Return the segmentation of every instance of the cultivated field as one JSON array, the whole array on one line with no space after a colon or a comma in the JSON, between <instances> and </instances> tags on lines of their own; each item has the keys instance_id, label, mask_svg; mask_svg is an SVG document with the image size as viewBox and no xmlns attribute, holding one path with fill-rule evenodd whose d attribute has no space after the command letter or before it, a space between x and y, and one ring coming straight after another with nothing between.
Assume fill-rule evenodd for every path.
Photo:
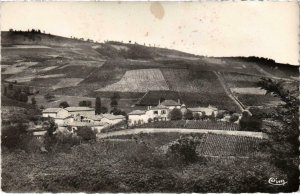
<instances>
[{"instance_id":1,"label":"cultivated field","mask_svg":"<svg viewBox=\"0 0 300 194\"><path fill-rule=\"evenodd\" d=\"M178 121L163 121L157 122L147 123L137 126L137 128L178 128L197 129L201 129L220 130L237 131L239 130L239 126L238 124L222 122L205 121L185 120L180 120Z\"/></svg>"},{"instance_id":2,"label":"cultivated field","mask_svg":"<svg viewBox=\"0 0 300 194\"><path fill-rule=\"evenodd\" d=\"M255 155L255 153L259 151L259 145L263 140L256 138L253 137L235 136L211 134L204 134L202 138L202 143L198 146L197 150L200 155L209 156L244 156Z\"/></svg>"},{"instance_id":3,"label":"cultivated field","mask_svg":"<svg viewBox=\"0 0 300 194\"><path fill-rule=\"evenodd\" d=\"M260 89L262 88L255 87L251 87L243 88L239 87L237 88L230 88L230 89L233 93L240 94L249 94L260 95L264 95L266 94L266 90Z\"/></svg>"},{"instance_id":4,"label":"cultivated field","mask_svg":"<svg viewBox=\"0 0 300 194\"><path fill-rule=\"evenodd\" d=\"M121 80L116 83L97 90L98 91L110 91L131 92L146 92L150 90L168 90L169 88L160 70L158 69L142 69L138 70L134 70L126 71L125 75L123 76Z\"/></svg>"}]
</instances>

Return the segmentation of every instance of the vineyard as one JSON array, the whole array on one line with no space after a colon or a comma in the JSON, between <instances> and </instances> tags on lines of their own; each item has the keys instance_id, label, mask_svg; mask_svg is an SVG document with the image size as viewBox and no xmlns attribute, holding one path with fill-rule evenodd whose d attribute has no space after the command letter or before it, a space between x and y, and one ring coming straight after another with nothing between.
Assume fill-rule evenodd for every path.
<instances>
[{"instance_id":1,"label":"vineyard","mask_svg":"<svg viewBox=\"0 0 300 194\"><path fill-rule=\"evenodd\" d=\"M229 88L240 87L256 87L257 85L257 83L260 79L260 77L258 76L251 75L239 73L227 72L223 72L222 74Z\"/></svg>"},{"instance_id":2,"label":"vineyard","mask_svg":"<svg viewBox=\"0 0 300 194\"><path fill-rule=\"evenodd\" d=\"M185 120L180 120L178 121L164 121L148 123L143 124L136 127L137 128L179 128L198 129L204 129L217 130L221 130L238 131L239 129L239 125L237 124L224 122L218 121L205 121Z\"/></svg>"},{"instance_id":3,"label":"vineyard","mask_svg":"<svg viewBox=\"0 0 300 194\"><path fill-rule=\"evenodd\" d=\"M196 129L204 129L221 130L238 131L239 129L239 125L234 123L223 122L219 121L196 121L190 120L192 121L186 121L185 128Z\"/></svg>"},{"instance_id":4,"label":"vineyard","mask_svg":"<svg viewBox=\"0 0 300 194\"><path fill-rule=\"evenodd\" d=\"M280 102L279 98L277 98L269 94L265 95L246 94L236 94L236 95L241 102L246 106L272 106L276 105Z\"/></svg>"},{"instance_id":5,"label":"vineyard","mask_svg":"<svg viewBox=\"0 0 300 194\"><path fill-rule=\"evenodd\" d=\"M160 70L158 69L141 69L137 70L132 70L126 71L125 75L123 76L121 80L113 84L107 86L96 91L110 91L131 92L146 92L150 90L169 90L169 88Z\"/></svg>"},{"instance_id":6,"label":"vineyard","mask_svg":"<svg viewBox=\"0 0 300 194\"><path fill-rule=\"evenodd\" d=\"M215 74L211 71L191 71L187 69L164 69L166 68L160 70L162 71L164 77L170 88L172 90L180 92L191 92L208 93L206 92L213 93L223 93L224 91Z\"/></svg>"},{"instance_id":7,"label":"vineyard","mask_svg":"<svg viewBox=\"0 0 300 194\"><path fill-rule=\"evenodd\" d=\"M258 149L259 145L263 140L257 138L241 136L220 135L218 134L205 134L202 139L202 143L198 146L197 150L200 155L211 156L246 156L250 154L254 154L259 151Z\"/></svg>"}]
</instances>

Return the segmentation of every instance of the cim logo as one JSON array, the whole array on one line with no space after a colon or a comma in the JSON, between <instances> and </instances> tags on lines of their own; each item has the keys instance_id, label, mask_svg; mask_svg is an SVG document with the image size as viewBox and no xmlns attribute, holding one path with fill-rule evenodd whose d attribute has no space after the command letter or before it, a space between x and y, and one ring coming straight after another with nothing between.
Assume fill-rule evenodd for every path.
<instances>
[{"instance_id":1,"label":"cim logo","mask_svg":"<svg viewBox=\"0 0 300 194\"><path fill-rule=\"evenodd\" d=\"M286 181L282 179L279 180L276 178L271 177L268 181L269 184L274 185L283 185L287 184L287 181Z\"/></svg>"}]
</instances>

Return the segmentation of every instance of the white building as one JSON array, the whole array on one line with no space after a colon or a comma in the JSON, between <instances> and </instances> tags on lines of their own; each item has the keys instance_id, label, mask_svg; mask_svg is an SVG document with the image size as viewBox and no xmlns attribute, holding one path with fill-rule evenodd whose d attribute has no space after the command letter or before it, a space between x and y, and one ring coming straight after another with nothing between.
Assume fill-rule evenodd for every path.
<instances>
[{"instance_id":1,"label":"white building","mask_svg":"<svg viewBox=\"0 0 300 194\"><path fill-rule=\"evenodd\" d=\"M148 123L150 121L167 121L168 119L168 115L169 113L174 107L169 106L169 107L159 104L158 106L152 107L148 106L148 110L142 111L144 110L135 110L129 113L128 114L128 125L130 126L139 125L144 123Z\"/></svg>"},{"instance_id":2,"label":"white building","mask_svg":"<svg viewBox=\"0 0 300 194\"><path fill-rule=\"evenodd\" d=\"M68 115L75 116L79 116L83 119L85 117L94 116L95 114L95 110L94 108L86 107L68 107L64 109L70 114Z\"/></svg>"},{"instance_id":3,"label":"white building","mask_svg":"<svg viewBox=\"0 0 300 194\"><path fill-rule=\"evenodd\" d=\"M107 123L111 125L116 125L114 124L120 123L120 122L125 120L125 116L121 115L106 114L102 114L103 118L102 117L101 122Z\"/></svg>"},{"instance_id":4,"label":"white building","mask_svg":"<svg viewBox=\"0 0 300 194\"><path fill-rule=\"evenodd\" d=\"M44 110L43 109L42 116L46 118L49 117L53 118L55 123L59 126L65 125L64 124L65 120L69 115L68 111L64 110L66 109L60 108L48 108Z\"/></svg>"},{"instance_id":5,"label":"white building","mask_svg":"<svg viewBox=\"0 0 300 194\"><path fill-rule=\"evenodd\" d=\"M180 101L178 98L178 102L177 102L173 100L165 100L162 102L158 104L161 105L162 105L166 107L171 110L175 108L180 109L181 107Z\"/></svg>"},{"instance_id":6,"label":"white building","mask_svg":"<svg viewBox=\"0 0 300 194\"><path fill-rule=\"evenodd\" d=\"M188 108L188 110L192 111L192 112L194 116L197 112L200 116L204 113L205 113L205 115L209 116L213 115L216 116L218 112L218 109L215 107L209 105L208 107L200 107L192 108Z\"/></svg>"}]
</instances>

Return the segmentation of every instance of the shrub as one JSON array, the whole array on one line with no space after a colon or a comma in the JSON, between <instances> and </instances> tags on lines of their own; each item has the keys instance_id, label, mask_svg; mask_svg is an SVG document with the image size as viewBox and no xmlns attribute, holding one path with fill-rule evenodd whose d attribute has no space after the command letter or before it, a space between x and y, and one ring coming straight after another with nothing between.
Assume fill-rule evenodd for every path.
<instances>
[{"instance_id":1,"label":"shrub","mask_svg":"<svg viewBox=\"0 0 300 194\"><path fill-rule=\"evenodd\" d=\"M194 118L193 115L192 111L189 110L188 109L184 115L184 118L187 120L192 120Z\"/></svg>"},{"instance_id":2,"label":"shrub","mask_svg":"<svg viewBox=\"0 0 300 194\"><path fill-rule=\"evenodd\" d=\"M21 142L22 138L26 133L26 126L20 123L15 126L2 127L1 142L1 144L9 149L20 148L22 148Z\"/></svg>"},{"instance_id":3,"label":"shrub","mask_svg":"<svg viewBox=\"0 0 300 194\"><path fill-rule=\"evenodd\" d=\"M60 103L59 106L60 108L64 108L69 107L69 104L65 101L64 101Z\"/></svg>"},{"instance_id":4,"label":"shrub","mask_svg":"<svg viewBox=\"0 0 300 194\"><path fill-rule=\"evenodd\" d=\"M229 120L231 120L229 121L233 123L239 119L239 114L237 113L233 113L235 114L232 114Z\"/></svg>"},{"instance_id":5,"label":"shrub","mask_svg":"<svg viewBox=\"0 0 300 194\"><path fill-rule=\"evenodd\" d=\"M262 123L261 119L252 117L244 117L244 116L240 119L239 123L241 132L242 131L259 131L257 132L261 131Z\"/></svg>"},{"instance_id":6,"label":"shrub","mask_svg":"<svg viewBox=\"0 0 300 194\"><path fill-rule=\"evenodd\" d=\"M183 137L185 138L180 138L170 144L168 150L168 155L177 159L182 160L186 162L193 162L198 158L197 155L196 149L197 147L200 143L200 141L198 137Z\"/></svg>"},{"instance_id":7,"label":"shrub","mask_svg":"<svg viewBox=\"0 0 300 194\"><path fill-rule=\"evenodd\" d=\"M182 118L182 113L179 109L175 108L169 113L169 116L170 120L181 120Z\"/></svg>"},{"instance_id":8,"label":"shrub","mask_svg":"<svg viewBox=\"0 0 300 194\"><path fill-rule=\"evenodd\" d=\"M90 128L92 127L82 126L84 127L79 127L77 128L77 132L76 132L78 136L82 138L82 139L87 141L91 140L95 140L96 139L96 135L94 131Z\"/></svg>"}]
</instances>

